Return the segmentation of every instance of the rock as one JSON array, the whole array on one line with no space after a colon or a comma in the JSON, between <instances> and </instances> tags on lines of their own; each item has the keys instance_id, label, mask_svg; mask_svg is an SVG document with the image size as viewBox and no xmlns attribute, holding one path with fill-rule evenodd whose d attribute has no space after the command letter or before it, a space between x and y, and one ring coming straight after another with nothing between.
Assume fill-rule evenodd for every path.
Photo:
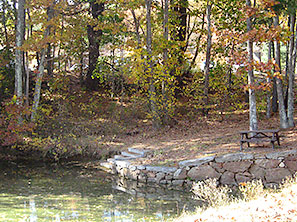
<instances>
[{"instance_id":1,"label":"rock","mask_svg":"<svg viewBox=\"0 0 297 222\"><path fill-rule=\"evenodd\" d=\"M255 164L263 168L269 169L278 167L278 166L281 161L277 159L257 159L259 160L255 160Z\"/></svg>"},{"instance_id":2,"label":"rock","mask_svg":"<svg viewBox=\"0 0 297 222\"><path fill-rule=\"evenodd\" d=\"M180 168L190 166L199 166L206 163L213 161L215 158L215 156L208 156L210 157L206 157L197 159L187 160L179 162L179 164Z\"/></svg>"},{"instance_id":3,"label":"rock","mask_svg":"<svg viewBox=\"0 0 297 222\"><path fill-rule=\"evenodd\" d=\"M227 162L223 164L223 168L234 173L243 172L244 172L251 166L252 162L250 161L242 161L238 162Z\"/></svg>"},{"instance_id":4,"label":"rock","mask_svg":"<svg viewBox=\"0 0 297 222\"><path fill-rule=\"evenodd\" d=\"M187 170L184 168L180 169L179 169L176 171L175 172L173 175L173 179L182 180L186 179L187 177Z\"/></svg>"},{"instance_id":5,"label":"rock","mask_svg":"<svg viewBox=\"0 0 297 222\"><path fill-rule=\"evenodd\" d=\"M166 175L165 178L167 180L172 180L173 178L173 176L171 175Z\"/></svg>"},{"instance_id":6,"label":"rock","mask_svg":"<svg viewBox=\"0 0 297 222\"><path fill-rule=\"evenodd\" d=\"M184 180L173 180L172 183L172 185L177 186L182 186L184 182Z\"/></svg>"},{"instance_id":7,"label":"rock","mask_svg":"<svg viewBox=\"0 0 297 222\"><path fill-rule=\"evenodd\" d=\"M145 183L147 182L147 176L145 174L141 173L138 175L138 181Z\"/></svg>"},{"instance_id":8,"label":"rock","mask_svg":"<svg viewBox=\"0 0 297 222\"><path fill-rule=\"evenodd\" d=\"M132 164L128 161L122 160L114 160L114 162L117 166L118 167L126 168L130 166Z\"/></svg>"},{"instance_id":9,"label":"rock","mask_svg":"<svg viewBox=\"0 0 297 222\"><path fill-rule=\"evenodd\" d=\"M241 183L247 182L251 181L252 177L252 175L248 173L242 173L244 174L239 173L241 174L236 174L235 177L235 179L238 185Z\"/></svg>"},{"instance_id":10,"label":"rock","mask_svg":"<svg viewBox=\"0 0 297 222\"><path fill-rule=\"evenodd\" d=\"M149 171L159 172L168 173L174 172L178 169L175 167L169 167L153 166L146 166L146 170Z\"/></svg>"},{"instance_id":11,"label":"rock","mask_svg":"<svg viewBox=\"0 0 297 222\"><path fill-rule=\"evenodd\" d=\"M226 154L222 156L216 157L215 160L217 163L227 162L230 162L244 160L250 160L254 158L253 154L239 153L233 153L231 154Z\"/></svg>"},{"instance_id":12,"label":"rock","mask_svg":"<svg viewBox=\"0 0 297 222\"><path fill-rule=\"evenodd\" d=\"M209 165L214 168L217 172L221 173L225 172L225 169L223 167L223 163L210 162Z\"/></svg>"},{"instance_id":13,"label":"rock","mask_svg":"<svg viewBox=\"0 0 297 222\"><path fill-rule=\"evenodd\" d=\"M114 158L116 160L129 160L136 159L136 157L130 157L119 155L115 155Z\"/></svg>"},{"instance_id":14,"label":"rock","mask_svg":"<svg viewBox=\"0 0 297 222\"><path fill-rule=\"evenodd\" d=\"M286 159L285 164L290 171L293 172L293 173L297 171L297 161L291 161L287 160Z\"/></svg>"},{"instance_id":15,"label":"rock","mask_svg":"<svg viewBox=\"0 0 297 222\"><path fill-rule=\"evenodd\" d=\"M147 150L142 150L134 148L128 148L128 151L131 153L135 153L142 156L143 157L144 157L151 151Z\"/></svg>"},{"instance_id":16,"label":"rock","mask_svg":"<svg viewBox=\"0 0 297 222\"><path fill-rule=\"evenodd\" d=\"M280 168L284 168L286 166L284 162L281 162L279 165Z\"/></svg>"},{"instance_id":17,"label":"rock","mask_svg":"<svg viewBox=\"0 0 297 222\"><path fill-rule=\"evenodd\" d=\"M165 173L159 172L161 173L157 173L156 175L156 179L157 183L161 182L159 181L165 178Z\"/></svg>"},{"instance_id":18,"label":"rock","mask_svg":"<svg viewBox=\"0 0 297 222\"><path fill-rule=\"evenodd\" d=\"M289 170L285 168L275 168L273 169L267 169L266 172L265 178L267 183L280 183L281 181L287 177L292 176Z\"/></svg>"},{"instance_id":19,"label":"rock","mask_svg":"<svg viewBox=\"0 0 297 222\"><path fill-rule=\"evenodd\" d=\"M221 174L214 170L211 166L207 165L205 166L193 167L187 174L191 179L200 181L203 180L210 178L219 178Z\"/></svg>"},{"instance_id":20,"label":"rock","mask_svg":"<svg viewBox=\"0 0 297 222\"><path fill-rule=\"evenodd\" d=\"M249 171L253 177L253 178L258 179L264 180L265 176L265 170L257 165L252 165L249 170Z\"/></svg>"},{"instance_id":21,"label":"rock","mask_svg":"<svg viewBox=\"0 0 297 222\"><path fill-rule=\"evenodd\" d=\"M133 171L137 169L137 167L133 165L130 165L129 168L132 172Z\"/></svg>"},{"instance_id":22,"label":"rock","mask_svg":"<svg viewBox=\"0 0 297 222\"><path fill-rule=\"evenodd\" d=\"M289 156L290 155L295 155L297 154L297 150L287 150L289 151L284 151L280 152L270 153L266 154L266 158L269 159L279 159L279 157L280 157L284 158Z\"/></svg>"},{"instance_id":23,"label":"rock","mask_svg":"<svg viewBox=\"0 0 297 222\"><path fill-rule=\"evenodd\" d=\"M156 178L148 178L147 181L149 183L156 183L157 182Z\"/></svg>"},{"instance_id":24,"label":"rock","mask_svg":"<svg viewBox=\"0 0 297 222\"><path fill-rule=\"evenodd\" d=\"M226 171L226 172L223 173L220 179L220 183L226 185L237 185L237 184L234 177L234 173Z\"/></svg>"},{"instance_id":25,"label":"rock","mask_svg":"<svg viewBox=\"0 0 297 222\"><path fill-rule=\"evenodd\" d=\"M138 165L140 166L137 166L137 169L141 170L145 170L146 168L146 167L142 165Z\"/></svg>"},{"instance_id":26,"label":"rock","mask_svg":"<svg viewBox=\"0 0 297 222\"><path fill-rule=\"evenodd\" d=\"M112 169L113 168L113 164L109 162L103 162L99 164L101 165L100 166L104 167L108 169Z\"/></svg>"},{"instance_id":27,"label":"rock","mask_svg":"<svg viewBox=\"0 0 297 222\"><path fill-rule=\"evenodd\" d=\"M156 177L156 173L152 172L147 172L147 177L150 178L155 178Z\"/></svg>"},{"instance_id":28,"label":"rock","mask_svg":"<svg viewBox=\"0 0 297 222\"><path fill-rule=\"evenodd\" d=\"M297 155L290 155L292 156L287 156L289 157L285 158L285 160L290 161L296 161L297 163Z\"/></svg>"},{"instance_id":29,"label":"rock","mask_svg":"<svg viewBox=\"0 0 297 222\"><path fill-rule=\"evenodd\" d=\"M159 183L162 184L167 184L167 180L160 180Z\"/></svg>"},{"instance_id":30,"label":"rock","mask_svg":"<svg viewBox=\"0 0 297 222\"><path fill-rule=\"evenodd\" d=\"M139 170L131 171L130 169L130 171L127 175L127 177L133 180L137 180L138 178L138 176L140 172Z\"/></svg>"},{"instance_id":31,"label":"rock","mask_svg":"<svg viewBox=\"0 0 297 222\"><path fill-rule=\"evenodd\" d=\"M266 155L264 154L254 154L254 158L257 159L266 159Z\"/></svg>"},{"instance_id":32,"label":"rock","mask_svg":"<svg viewBox=\"0 0 297 222\"><path fill-rule=\"evenodd\" d=\"M144 154L137 154L129 152L122 151L121 154L122 156L129 157L136 159L136 158L140 158L144 157Z\"/></svg>"}]
</instances>

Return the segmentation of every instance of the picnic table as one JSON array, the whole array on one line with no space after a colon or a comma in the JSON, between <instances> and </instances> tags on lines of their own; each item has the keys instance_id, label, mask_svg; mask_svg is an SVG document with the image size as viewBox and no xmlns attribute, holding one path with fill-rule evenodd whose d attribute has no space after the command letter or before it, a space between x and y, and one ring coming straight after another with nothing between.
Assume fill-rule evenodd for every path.
<instances>
[{"instance_id":1,"label":"picnic table","mask_svg":"<svg viewBox=\"0 0 297 222\"><path fill-rule=\"evenodd\" d=\"M244 131L240 131L241 136L240 143L240 150L244 149L243 148L243 143L247 143L248 145L248 147L250 147L250 143L256 142L254 143L261 142L270 142L272 145L273 150L275 148L273 143L277 142L279 146L280 145L279 134L279 129L271 129L267 130L254 130Z\"/></svg>"}]
</instances>

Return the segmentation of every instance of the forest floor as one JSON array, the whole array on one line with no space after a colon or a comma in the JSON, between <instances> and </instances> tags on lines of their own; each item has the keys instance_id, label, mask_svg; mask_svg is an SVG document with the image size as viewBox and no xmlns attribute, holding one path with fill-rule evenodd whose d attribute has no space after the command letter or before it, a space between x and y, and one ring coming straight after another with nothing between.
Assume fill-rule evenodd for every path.
<instances>
[{"instance_id":1,"label":"forest floor","mask_svg":"<svg viewBox=\"0 0 297 222\"><path fill-rule=\"evenodd\" d=\"M201 118L196 121L180 121L173 127L157 131L149 130L152 128L144 126L134 130L137 134L119 138L118 142L122 144L121 149L125 150L126 148L131 147L151 150L153 154L149 158L139 159L142 164L162 165L175 166L179 161L198 158L210 155L216 155L235 152L240 152L240 131L249 130L249 123L248 112L242 112L240 113L233 113L225 117L224 121L219 121L215 119L208 118ZM280 146L276 146L275 151L297 149L297 131L294 129L280 131ZM248 153L266 153L274 151L270 143L266 142L267 143L252 144L249 149L245 143L243 152ZM259 119L259 129L277 129L279 125L279 117L275 115L268 120L265 118Z\"/></svg>"}]
</instances>

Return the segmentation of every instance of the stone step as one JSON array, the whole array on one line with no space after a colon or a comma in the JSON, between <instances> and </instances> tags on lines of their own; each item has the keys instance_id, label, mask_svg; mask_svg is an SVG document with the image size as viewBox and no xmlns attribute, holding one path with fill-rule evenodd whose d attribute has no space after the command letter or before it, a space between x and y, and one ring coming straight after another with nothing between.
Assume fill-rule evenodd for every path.
<instances>
[{"instance_id":1,"label":"stone step","mask_svg":"<svg viewBox=\"0 0 297 222\"><path fill-rule=\"evenodd\" d=\"M113 168L113 164L109 162L103 162L99 164L101 165L99 166L101 166L108 169L112 169Z\"/></svg>"},{"instance_id":2,"label":"stone step","mask_svg":"<svg viewBox=\"0 0 297 222\"><path fill-rule=\"evenodd\" d=\"M145 155L150 151L144 150L142 150L134 148L128 148L128 150L129 152L138 154L146 156Z\"/></svg>"},{"instance_id":3,"label":"stone step","mask_svg":"<svg viewBox=\"0 0 297 222\"><path fill-rule=\"evenodd\" d=\"M115 159L114 158L110 158L106 160L108 161L107 162L111 163L115 163Z\"/></svg>"},{"instance_id":4,"label":"stone step","mask_svg":"<svg viewBox=\"0 0 297 222\"><path fill-rule=\"evenodd\" d=\"M130 160L138 158L134 156L133 157L131 156L125 156L119 155L115 155L114 158L114 160Z\"/></svg>"},{"instance_id":5,"label":"stone step","mask_svg":"<svg viewBox=\"0 0 297 222\"><path fill-rule=\"evenodd\" d=\"M135 154L137 153L123 151L122 153L121 151L121 155L124 156L128 157L139 158L144 157L144 155L140 154Z\"/></svg>"}]
</instances>

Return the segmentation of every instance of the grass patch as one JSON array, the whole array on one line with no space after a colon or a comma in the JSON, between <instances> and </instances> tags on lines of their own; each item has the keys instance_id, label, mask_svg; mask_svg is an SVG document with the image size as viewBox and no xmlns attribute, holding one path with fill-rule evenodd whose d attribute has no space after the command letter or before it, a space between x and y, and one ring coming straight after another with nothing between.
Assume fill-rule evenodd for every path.
<instances>
[{"instance_id":1,"label":"grass patch","mask_svg":"<svg viewBox=\"0 0 297 222\"><path fill-rule=\"evenodd\" d=\"M194 185L193 190L198 199L205 201L206 205L203 207L198 207L195 213L192 214L186 213L174 221L182 222L215 221L291 221L297 221L297 212L296 208L297 200L296 198L297 194L297 173L292 178L288 178L277 188L264 189L263 183L259 180L241 184L237 191L232 190L226 186L217 186L217 181L212 179L204 182L200 182Z\"/></svg>"}]
</instances>

